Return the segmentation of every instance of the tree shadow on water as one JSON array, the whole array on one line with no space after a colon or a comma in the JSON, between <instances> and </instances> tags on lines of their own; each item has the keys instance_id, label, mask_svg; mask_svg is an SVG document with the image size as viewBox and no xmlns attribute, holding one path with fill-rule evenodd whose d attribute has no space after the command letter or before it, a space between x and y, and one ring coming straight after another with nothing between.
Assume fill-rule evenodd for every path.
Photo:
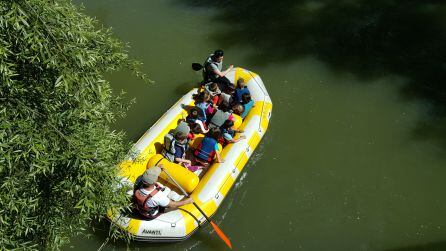
<instances>
[{"instance_id":1,"label":"tree shadow on water","mask_svg":"<svg viewBox=\"0 0 446 251\"><path fill-rule=\"evenodd\" d=\"M385 251L435 251L446 250L446 241L441 241L439 242L434 242L421 245L408 246L399 248L389 249Z\"/></svg>"},{"instance_id":2,"label":"tree shadow on water","mask_svg":"<svg viewBox=\"0 0 446 251\"><path fill-rule=\"evenodd\" d=\"M251 65L266 65L273 62L284 64L309 55L314 56L326 64L334 71L353 73L358 78L364 80L373 80L388 75L399 75L408 80L401 89L400 95L407 100L421 100L431 103L433 110L430 115L416 130L431 130L430 125L438 129L437 122L446 116L446 25L443 18L446 10L446 1L429 0L425 1L397 1L379 0L375 1L355 0L346 1L324 0L317 1L289 0L276 1L258 0L233 1L225 0L208 1L204 0L182 0L181 3L193 8L215 8L219 10L215 21L226 25L224 29L217 29L212 37L223 49L237 46L256 47L249 57ZM446 135L446 127L431 133L438 132L438 136ZM416 138L423 139L423 134L416 133ZM442 145L446 148L446 137Z\"/></svg>"}]
</instances>

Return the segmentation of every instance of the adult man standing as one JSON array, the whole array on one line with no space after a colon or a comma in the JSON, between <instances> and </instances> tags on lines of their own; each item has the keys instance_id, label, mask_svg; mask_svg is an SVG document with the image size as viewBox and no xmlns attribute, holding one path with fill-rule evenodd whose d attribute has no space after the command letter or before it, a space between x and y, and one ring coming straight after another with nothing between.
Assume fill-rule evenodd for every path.
<instances>
[{"instance_id":1,"label":"adult man standing","mask_svg":"<svg viewBox=\"0 0 446 251\"><path fill-rule=\"evenodd\" d=\"M231 85L231 83L228 78L224 77L229 71L233 69L233 65L230 65L229 68L224 71L222 71L222 67L223 63L224 53L222 50L218 49L212 54L207 58L204 64L203 73L204 82L206 83L213 82L222 84L226 87L230 85Z\"/></svg>"},{"instance_id":2,"label":"adult man standing","mask_svg":"<svg viewBox=\"0 0 446 251\"><path fill-rule=\"evenodd\" d=\"M180 201L173 201L174 197L178 197L178 194L172 191L167 187L162 186L161 184L157 182L162 167L155 166L146 170L142 176L137 180L134 192L133 197L134 202L139 213L144 216L152 219L158 217L161 213L165 212L165 208L171 209L175 209L179 207L193 202L193 198L187 198Z\"/></svg>"}]
</instances>

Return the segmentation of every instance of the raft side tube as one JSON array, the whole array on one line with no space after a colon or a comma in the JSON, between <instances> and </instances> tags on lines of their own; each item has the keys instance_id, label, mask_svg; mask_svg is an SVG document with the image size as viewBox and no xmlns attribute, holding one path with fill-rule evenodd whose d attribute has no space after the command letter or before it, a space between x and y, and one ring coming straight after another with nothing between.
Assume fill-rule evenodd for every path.
<instances>
[{"instance_id":1,"label":"raft side tube","mask_svg":"<svg viewBox=\"0 0 446 251\"><path fill-rule=\"evenodd\" d=\"M147 168L157 165L158 166L162 164L166 170L179 185L188 193L193 192L199 182L199 177L195 174L184 167L178 164L171 162L163 157L164 156L160 154L156 154L149 160L147 164ZM165 172L161 172L159 177L171 184L175 186L175 183L167 176Z\"/></svg>"}]
</instances>

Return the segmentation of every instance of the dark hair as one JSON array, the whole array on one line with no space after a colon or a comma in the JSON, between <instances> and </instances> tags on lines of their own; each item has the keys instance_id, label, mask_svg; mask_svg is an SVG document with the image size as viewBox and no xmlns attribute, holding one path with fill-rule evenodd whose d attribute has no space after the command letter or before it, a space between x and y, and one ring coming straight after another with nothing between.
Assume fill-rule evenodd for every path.
<instances>
[{"instance_id":1,"label":"dark hair","mask_svg":"<svg viewBox=\"0 0 446 251\"><path fill-rule=\"evenodd\" d=\"M242 102L242 104L246 104L250 102L251 100L251 95L248 93L243 93L241 98Z\"/></svg>"},{"instance_id":2,"label":"dark hair","mask_svg":"<svg viewBox=\"0 0 446 251\"><path fill-rule=\"evenodd\" d=\"M215 92L218 88L218 84L214 82L213 82L209 84L209 90Z\"/></svg>"},{"instance_id":3,"label":"dark hair","mask_svg":"<svg viewBox=\"0 0 446 251\"><path fill-rule=\"evenodd\" d=\"M230 129L234 124L235 123L231 120L226 120L222 126L222 128L226 129Z\"/></svg>"},{"instance_id":4,"label":"dark hair","mask_svg":"<svg viewBox=\"0 0 446 251\"><path fill-rule=\"evenodd\" d=\"M229 94L233 93L236 89L234 85L232 84L228 85L227 85L225 89L225 93L229 93Z\"/></svg>"},{"instance_id":5,"label":"dark hair","mask_svg":"<svg viewBox=\"0 0 446 251\"><path fill-rule=\"evenodd\" d=\"M188 115L188 117L189 115L191 119L192 118L196 119L201 115L202 111L200 108L196 107L192 107L189 112Z\"/></svg>"},{"instance_id":6,"label":"dark hair","mask_svg":"<svg viewBox=\"0 0 446 251\"><path fill-rule=\"evenodd\" d=\"M218 140L221 136L221 132L219 128L212 128L211 130L210 128L210 132L209 130L208 136L215 139L216 140Z\"/></svg>"},{"instance_id":7,"label":"dark hair","mask_svg":"<svg viewBox=\"0 0 446 251\"><path fill-rule=\"evenodd\" d=\"M179 141L182 141L186 139L187 137L187 135L181 132L177 132L175 135L175 139Z\"/></svg>"},{"instance_id":8,"label":"dark hair","mask_svg":"<svg viewBox=\"0 0 446 251\"><path fill-rule=\"evenodd\" d=\"M198 134L202 133L200 125L198 123L194 123L191 127L191 132L194 134Z\"/></svg>"},{"instance_id":9,"label":"dark hair","mask_svg":"<svg viewBox=\"0 0 446 251\"><path fill-rule=\"evenodd\" d=\"M194 101L199 103L200 102L205 102L206 97L208 97L210 100L210 94L208 92L204 91L197 94L194 94L193 97Z\"/></svg>"},{"instance_id":10,"label":"dark hair","mask_svg":"<svg viewBox=\"0 0 446 251\"><path fill-rule=\"evenodd\" d=\"M238 103L237 103L232 107L233 113L234 113L240 116L244 111L244 106L242 104Z\"/></svg>"},{"instance_id":11,"label":"dark hair","mask_svg":"<svg viewBox=\"0 0 446 251\"><path fill-rule=\"evenodd\" d=\"M217 58L223 56L224 56L224 54L223 50L219 49L215 50L213 54L215 58Z\"/></svg>"},{"instance_id":12,"label":"dark hair","mask_svg":"<svg viewBox=\"0 0 446 251\"><path fill-rule=\"evenodd\" d=\"M245 80L243 78L239 78L237 81L237 87L242 88L245 86Z\"/></svg>"}]
</instances>

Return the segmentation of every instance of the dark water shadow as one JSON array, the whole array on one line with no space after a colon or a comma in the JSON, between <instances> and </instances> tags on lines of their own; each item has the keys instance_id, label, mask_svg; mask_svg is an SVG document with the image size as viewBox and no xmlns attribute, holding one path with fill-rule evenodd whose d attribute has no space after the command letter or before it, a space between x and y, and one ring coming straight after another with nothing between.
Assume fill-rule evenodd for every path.
<instances>
[{"instance_id":1,"label":"dark water shadow","mask_svg":"<svg viewBox=\"0 0 446 251\"><path fill-rule=\"evenodd\" d=\"M390 75L399 75L408 80L400 89L401 97L407 101L416 100L431 103L431 112L416 130L432 131L433 137L443 137L442 145L446 150L446 128L439 128L435 125L439 118L446 118L446 42L446 24L443 19L446 8L445 1L428 0L424 1L394 1L382 0L372 1L358 0L346 1L324 0L284 0L280 1L254 0L237 1L223 0L208 1L204 0L178 0L174 3L191 8L210 8L218 10L214 21L219 24L224 24L226 28L216 30L212 38L221 48L242 47L249 48L256 47L249 55L248 61L252 65L261 66L273 63L284 64L311 55L326 63L334 72L351 73L365 82ZM424 138L416 131L416 139L430 141L430 137Z\"/></svg>"},{"instance_id":2,"label":"dark water shadow","mask_svg":"<svg viewBox=\"0 0 446 251\"><path fill-rule=\"evenodd\" d=\"M92 237L98 240L104 240L102 250L128 249L139 248L145 248L149 247L151 248L162 247L174 244L170 243L157 243L139 242L133 241L129 243L121 239L109 239L109 233L110 221L104 221L100 222L92 223L92 230L93 228ZM91 249L97 250L101 245L100 243L99 246Z\"/></svg>"},{"instance_id":3,"label":"dark water shadow","mask_svg":"<svg viewBox=\"0 0 446 251\"><path fill-rule=\"evenodd\" d=\"M408 246L399 248L387 249L384 251L437 251L446 250L446 241L442 241L438 242L434 242L420 245Z\"/></svg>"}]
</instances>

